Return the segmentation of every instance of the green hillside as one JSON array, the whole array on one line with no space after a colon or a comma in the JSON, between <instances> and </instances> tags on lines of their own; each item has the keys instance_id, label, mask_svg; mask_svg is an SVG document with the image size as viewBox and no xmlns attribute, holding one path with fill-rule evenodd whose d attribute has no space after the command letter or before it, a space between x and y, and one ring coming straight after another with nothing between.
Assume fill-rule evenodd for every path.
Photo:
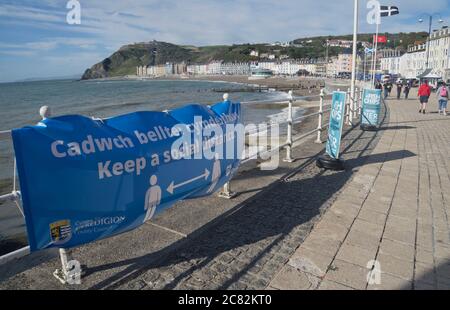
<instances>
[{"instance_id":1,"label":"green hillside","mask_svg":"<svg viewBox=\"0 0 450 310\"><path fill-rule=\"evenodd\" d=\"M183 46L162 42L154 41L143 43L137 43L124 46L114 53L109 57L87 69L83 75L82 79L91 79L122 76L135 74L137 66L143 66L163 64L168 62L207 63L216 60L222 60L226 62L246 62L260 59L250 56L251 51L256 50L262 53L266 53L273 54L277 56L287 56L292 59L317 58L326 56L326 40L352 40L352 35L346 35L342 36L324 36L298 39L293 41L294 46L284 47L276 45L266 44L242 44L229 46L225 45L196 47L197 46ZM427 34L423 32L419 33L408 33L386 34L390 42L384 46L389 48L398 47L404 49L409 45L419 41L425 41ZM329 56L331 57L339 54L344 49L337 47L331 47L329 50ZM360 41L372 42L372 38L373 34L361 34L358 39Z\"/></svg>"},{"instance_id":2,"label":"green hillside","mask_svg":"<svg viewBox=\"0 0 450 310\"><path fill-rule=\"evenodd\" d=\"M427 38L427 32L418 32L404 33L380 33L380 35L384 35L388 37L389 42L384 46L388 48L401 48L406 50L409 45L413 44L418 41L421 42L425 42ZM333 40L344 40L349 41L353 40L353 35L344 35L342 36L322 36L316 37L302 38L294 40L294 43L299 44L302 42L311 41L313 42L309 45L316 46L322 44L326 44L326 39ZM366 42L373 43L373 39L374 33L368 33L364 34L358 34L358 41L362 41Z\"/></svg>"}]
</instances>

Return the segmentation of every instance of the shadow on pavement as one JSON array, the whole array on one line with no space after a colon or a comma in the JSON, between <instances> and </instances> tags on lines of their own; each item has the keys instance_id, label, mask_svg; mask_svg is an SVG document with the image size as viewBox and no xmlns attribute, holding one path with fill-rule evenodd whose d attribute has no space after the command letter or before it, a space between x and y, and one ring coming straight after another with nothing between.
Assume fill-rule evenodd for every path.
<instances>
[{"instance_id":1,"label":"shadow on pavement","mask_svg":"<svg viewBox=\"0 0 450 310\"><path fill-rule=\"evenodd\" d=\"M416 127L408 126L392 126L388 127L382 127L377 130L383 131L390 130L401 130L416 129Z\"/></svg>"},{"instance_id":2,"label":"shadow on pavement","mask_svg":"<svg viewBox=\"0 0 450 310\"><path fill-rule=\"evenodd\" d=\"M360 162L361 159L364 160L364 165L376 163L379 163L393 161L411 157L416 157L417 155L409 151L405 150L400 150L402 151L396 151L378 154L365 156L360 158L347 160L346 164L356 168L358 164L355 162Z\"/></svg>"},{"instance_id":3,"label":"shadow on pavement","mask_svg":"<svg viewBox=\"0 0 450 310\"><path fill-rule=\"evenodd\" d=\"M354 174L354 168L363 166L367 162L379 162L383 160L392 160L415 155L407 152L395 152L377 155L373 160L369 155L376 144L379 135L375 132L363 132L355 126L346 131L343 137L345 147L342 153L349 152L346 164L347 171L341 172L322 171L314 166L315 159L321 152L310 158L300 165L293 174L277 182L267 190L263 191L207 224L208 229L202 227L183 240L178 241L161 251L135 258L86 269L87 276L113 268L123 268L114 275L94 285L89 289L114 289L138 281L155 284L150 289L198 288L211 289L237 289L236 283L251 283L253 289L263 289L280 268L284 265L309 234L315 223L331 204L338 193ZM265 275L249 281L248 277L255 273ZM154 279L145 281L141 279Z\"/></svg>"},{"instance_id":4,"label":"shadow on pavement","mask_svg":"<svg viewBox=\"0 0 450 310\"><path fill-rule=\"evenodd\" d=\"M412 153L399 151L369 156L359 156L346 162L347 171L338 173L325 172L317 169L309 172L293 176L288 180L281 183L272 190L261 193L258 198L249 203L245 203L222 218L220 223L194 237L184 240L182 245L173 245L177 250L157 260L152 261L159 253L154 253L139 258L93 268L86 271L90 274L121 266L128 266L123 271L104 281L93 286L92 289L115 288L143 276L153 278L160 268L169 268L179 270L163 285L161 289L192 288L188 286L183 286L183 282L188 281L194 276L200 278L216 277L220 272L233 275L214 288L223 289L233 288L233 284L246 276L251 269L258 268L267 256L276 257L281 265L285 263L307 236L313 227L314 220L327 210L327 201L341 189L351 177L353 169L368 163L387 161L416 156ZM282 243L290 244L290 250L284 256L278 254ZM370 151L373 145L365 146L360 150L364 153ZM211 284L205 281L203 288L211 288ZM278 269L274 264L273 274L267 276L272 277ZM216 266L216 270L212 271L210 266ZM241 268L233 267L237 262ZM285 253L287 248L281 246Z\"/></svg>"},{"instance_id":5,"label":"shadow on pavement","mask_svg":"<svg viewBox=\"0 0 450 310\"><path fill-rule=\"evenodd\" d=\"M413 289L418 290L450 290L450 257L447 257L447 259L441 259L438 267L431 269L431 268L425 272L420 274L416 274L413 285L406 285L399 289L405 290L409 290Z\"/></svg>"}]
</instances>

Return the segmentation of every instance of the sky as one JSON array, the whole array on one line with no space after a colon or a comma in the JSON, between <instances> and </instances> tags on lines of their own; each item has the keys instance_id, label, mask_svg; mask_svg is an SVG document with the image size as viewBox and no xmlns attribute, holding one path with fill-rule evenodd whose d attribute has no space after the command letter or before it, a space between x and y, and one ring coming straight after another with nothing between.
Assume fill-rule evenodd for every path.
<instances>
[{"instance_id":1,"label":"sky","mask_svg":"<svg viewBox=\"0 0 450 310\"><path fill-rule=\"evenodd\" d=\"M81 74L89 67L107 57L123 45L138 42L155 40L173 43L199 46L240 43L266 43L278 41L289 41L302 37L321 35L333 35L350 34L353 30L353 0L184 0L79 0L81 11L80 24L69 24L66 18L72 7L67 8L69 0L0 0L0 82L14 81L28 78L69 76ZM439 19L439 14L447 26L450 22L450 0L380 0L382 5L397 5L400 10L400 15L382 19L381 32L395 32L426 31L429 26L417 22L423 13L437 14L435 20ZM359 32L375 32L375 26L366 22L367 0L360 0L360 19ZM433 29L441 26L436 23Z\"/></svg>"}]
</instances>

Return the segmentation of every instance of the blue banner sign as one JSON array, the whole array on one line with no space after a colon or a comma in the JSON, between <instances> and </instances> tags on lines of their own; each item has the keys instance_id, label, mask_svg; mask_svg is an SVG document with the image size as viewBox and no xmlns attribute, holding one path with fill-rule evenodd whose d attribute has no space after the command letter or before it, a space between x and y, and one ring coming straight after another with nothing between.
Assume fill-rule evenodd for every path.
<instances>
[{"instance_id":1,"label":"blue banner sign","mask_svg":"<svg viewBox=\"0 0 450 310\"><path fill-rule=\"evenodd\" d=\"M240 163L237 132L231 129L241 125L240 103L222 102L210 108L198 105L191 105L169 112L139 112L103 120L96 120L81 116L64 116L44 120L36 126L13 130L12 134L16 156L29 242L32 251L54 247L69 248L129 231L138 227L180 200L208 196L223 186L237 170Z\"/></svg>"},{"instance_id":2,"label":"blue banner sign","mask_svg":"<svg viewBox=\"0 0 450 310\"><path fill-rule=\"evenodd\" d=\"M326 151L328 155L335 159L339 159L340 151L341 138L344 120L346 97L346 92L334 92L332 99L332 107L331 111L329 128L328 133L328 140L326 148Z\"/></svg>"},{"instance_id":3,"label":"blue banner sign","mask_svg":"<svg viewBox=\"0 0 450 310\"><path fill-rule=\"evenodd\" d=\"M381 107L381 90L377 89L365 89L363 93L362 107L361 118L361 124L366 125L375 126L379 126L379 122Z\"/></svg>"}]
</instances>

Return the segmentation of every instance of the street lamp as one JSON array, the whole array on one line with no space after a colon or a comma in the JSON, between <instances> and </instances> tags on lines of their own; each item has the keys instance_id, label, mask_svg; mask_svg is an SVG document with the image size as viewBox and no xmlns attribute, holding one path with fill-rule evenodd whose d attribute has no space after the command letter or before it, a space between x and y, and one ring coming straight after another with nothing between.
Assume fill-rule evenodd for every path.
<instances>
[{"instance_id":1,"label":"street lamp","mask_svg":"<svg viewBox=\"0 0 450 310\"><path fill-rule=\"evenodd\" d=\"M424 18L422 17L429 17L429 28L427 42L427 50L426 69L430 68L429 67L429 64L430 48L431 34L432 30L433 18L435 17L439 17L439 18L438 22L441 24L444 22L440 14L431 14L425 13L421 15L418 20L419 23L423 23L424 22Z\"/></svg>"}]
</instances>

